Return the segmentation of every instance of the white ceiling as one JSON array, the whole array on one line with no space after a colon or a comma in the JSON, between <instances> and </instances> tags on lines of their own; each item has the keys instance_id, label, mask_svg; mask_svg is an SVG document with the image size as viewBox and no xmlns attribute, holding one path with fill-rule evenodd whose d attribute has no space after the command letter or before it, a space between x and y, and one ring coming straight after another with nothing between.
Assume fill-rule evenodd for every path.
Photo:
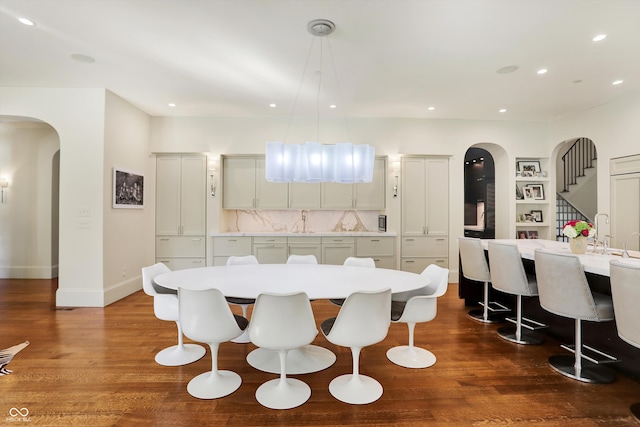
<instances>
[{"instance_id":1,"label":"white ceiling","mask_svg":"<svg viewBox=\"0 0 640 427\"><path fill-rule=\"evenodd\" d=\"M153 116L277 116L308 115L364 117L395 117L546 121L553 120L607 102L623 94L640 90L640 0L0 0L0 86L107 88ZM337 31L322 40L307 33L307 22L319 17L335 22ZM319 41L323 41L323 80L318 98ZM96 62L86 63L71 59L70 54L90 55ZM511 74L498 74L495 70L513 64L520 68ZM36 27L28 27L16 21L19 16L35 21ZM608 38L595 44L591 38L605 32ZM549 69L546 75L535 74L540 67ZM308 52L311 63L303 74ZM329 103L336 103L339 108L328 110ZM625 82L613 87L616 78Z\"/></svg>"}]
</instances>

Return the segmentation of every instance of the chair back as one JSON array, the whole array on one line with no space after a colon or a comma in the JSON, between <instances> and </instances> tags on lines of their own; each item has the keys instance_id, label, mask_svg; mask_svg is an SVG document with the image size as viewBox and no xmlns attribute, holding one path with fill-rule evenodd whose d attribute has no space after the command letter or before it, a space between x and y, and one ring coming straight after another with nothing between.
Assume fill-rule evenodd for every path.
<instances>
[{"instance_id":1,"label":"chair back","mask_svg":"<svg viewBox=\"0 0 640 427\"><path fill-rule=\"evenodd\" d=\"M256 300L249 327L249 337L252 343L259 347L275 350L291 349L303 346L311 343L318 333L311 305L307 294L302 292L287 294L261 293Z\"/></svg>"},{"instance_id":2,"label":"chair back","mask_svg":"<svg viewBox=\"0 0 640 427\"><path fill-rule=\"evenodd\" d=\"M373 258L366 258L348 257L344 262L344 266L354 266L367 267L374 268L376 267L375 262Z\"/></svg>"},{"instance_id":3,"label":"chair back","mask_svg":"<svg viewBox=\"0 0 640 427\"><path fill-rule=\"evenodd\" d=\"M231 340L240 336L242 332L224 296L218 289L192 290L179 287L178 292L180 321L184 335L195 341L206 343L223 342Z\"/></svg>"},{"instance_id":4,"label":"chair back","mask_svg":"<svg viewBox=\"0 0 640 427\"><path fill-rule=\"evenodd\" d=\"M526 273L518 247L514 244L492 241L488 242L489 263L492 287L503 292L510 294L528 296L536 296L538 293L538 286L535 277Z\"/></svg>"},{"instance_id":5,"label":"chair back","mask_svg":"<svg viewBox=\"0 0 640 427\"><path fill-rule=\"evenodd\" d=\"M459 237L458 240L463 276L470 280L484 282L491 282L491 277L487 261L485 256L485 252L482 247L481 240L477 238Z\"/></svg>"},{"instance_id":6,"label":"chair back","mask_svg":"<svg viewBox=\"0 0 640 427\"><path fill-rule=\"evenodd\" d=\"M435 264L431 264L422 271L421 275L429 280L429 284L419 289L409 291L394 293L392 295L392 301L407 301L416 296L424 296L439 297L445 294L448 288L448 283L449 269L441 267Z\"/></svg>"},{"instance_id":7,"label":"chair back","mask_svg":"<svg viewBox=\"0 0 640 427\"><path fill-rule=\"evenodd\" d=\"M248 265L259 264L258 259L253 255L249 255L245 256L230 256L227 260L226 265Z\"/></svg>"},{"instance_id":8,"label":"chair back","mask_svg":"<svg viewBox=\"0 0 640 427\"><path fill-rule=\"evenodd\" d=\"M156 263L156 264L142 268L142 276L143 290L146 294L154 297L158 295L158 293L154 286L153 279L158 275L166 273L171 271L165 264L161 263Z\"/></svg>"},{"instance_id":9,"label":"chair back","mask_svg":"<svg viewBox=\"0 0 640 427\"><path fill-rule=\"evenodd\" d=\"M546 310L557 315L575 319L596 321L605 320L600 314L596 306L593 293L589 287L581 262L577 256L568 254L554 253L536 249L534 255L540 304Z\"/></svg>"},{"instance_id":10,"label":"chair back","mask_svg":"<svg viewBox=\"0 0 640 427\"><path fill-rule=\"evenodd\" d=\"M297 255L293 254L288 257L286 264L318 264L317 259L314 255Z\"/></svg>"},{"instance_id":11,"label":"chair back","mask_svg":"<svg viewBox=\"0 0 640 427\"><path fill-rule=\"evenodd\" d=\"M448 288L448 281L449 269L443 268L431 263L421 274L430 279L430 284L418 290L420 293L412 296L407 300L402 312L397 321L409 323L427 322L433 320L437 313L437 298L445 294ZM392 308L394 311L398 303L394 303ZM398 315L392 312L392 318ZM402 301L397 299L393 296L394 301Z\"/></svg>"},{"instance_id":12,"label":"chair back","mask_svg":"<svg viewBox=\"0 0 640 427\"><path fill-rule=\"evenodd\" d=\"M391 301L391 289L388 288L380 291L365 291L355 292L348 296L340 310L331 329L327 335L327 339L334 344L349 347L362 347L375 344L383 340L387 336L390 323Z\"/></svg>"},{"instance_id":13,"label":"chair back","mask_svg":"<svg viewBox=\"0 0 640 427\"><path fill-rule=\"evenodd\" d=\"M615 315L615 319L618 333L621 339L634 346L640 348L640 312L638 305L640 302L640 263L627 259L610 261L610 269L611 289Z\"/></svg>"}]
</instances>

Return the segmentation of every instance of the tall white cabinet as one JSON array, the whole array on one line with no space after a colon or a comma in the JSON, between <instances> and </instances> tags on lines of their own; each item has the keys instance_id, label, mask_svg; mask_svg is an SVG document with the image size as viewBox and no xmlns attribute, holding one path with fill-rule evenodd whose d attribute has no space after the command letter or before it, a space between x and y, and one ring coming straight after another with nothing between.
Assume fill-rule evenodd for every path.
<instances>
[{"instance_id":1,"label":"tall white cabinet","mask_svg":"<svg viewBox=\"0 0 640 427\"><path fill-rule=\"evenodd\" d=\"M447 268L449 264L448 256L449 202L449 157L413 156L403 156L401 163L401 193L402 197L401 234L401 270L421 273L429 264L435 264Z\"/></svg>"},{"instance_id":2,"label":"tall white cabinet","mask_svg":"<svg viewBox=\"0 0 640 427\"><path fill-rule=\"evenodd\" d=\"M611 229L612 239L611 246L617 248L623 248L626 240L632 233L640 231L640 155L623 157L611 159L610 163L611 205ZM640 237L636 236L630 237L627 248L633 250L640 250Z\"/></svg>"},{"instance_id":3,"label":"tall white cabinet","mask_svg":"<svg viewBox=\"0 0 640 427\"><path fill-rule=\"evenodd\" d=\"M206 230L206 157L202 155L158 155L156 159L156 261L164 263L173 270L205 266Z\"/></svg>"}]
</instances>

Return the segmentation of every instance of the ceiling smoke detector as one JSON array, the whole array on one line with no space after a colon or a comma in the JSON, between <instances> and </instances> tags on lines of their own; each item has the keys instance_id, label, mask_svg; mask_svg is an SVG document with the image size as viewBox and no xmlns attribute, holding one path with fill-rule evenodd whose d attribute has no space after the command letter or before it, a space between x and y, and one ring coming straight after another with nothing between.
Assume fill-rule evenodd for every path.
<instances>
[{"instance_id":1,"label":"ceiling smoke detector","mask_svg":"<svg viewBox=\"0 0 640 427\"><path fill-rule=\"evenodd\" d=\"M323 19L317 19L309 22L307 28L309 33L315 36L319 37L323 37L329 35L334 32L335 28L335 24L329 20Z\"/></svg>"}]
</instances>

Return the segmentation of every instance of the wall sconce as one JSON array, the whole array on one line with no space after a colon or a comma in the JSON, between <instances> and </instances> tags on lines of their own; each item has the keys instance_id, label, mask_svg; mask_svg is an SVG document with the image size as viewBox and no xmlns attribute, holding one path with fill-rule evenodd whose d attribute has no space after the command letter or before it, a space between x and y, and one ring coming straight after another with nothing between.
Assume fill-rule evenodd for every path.
<instances>
[{"instance_id":1,"label":"wall sconce","mask_svg":"<svg viewBox=\"0 0 640 427\"><path fill-rule=\"evenodd\" d=\"M396 198L398 194L399 175L400 167L400 161L393 161L392 164L392 168L394 175L395 180L393 188L393 197Z\"/></svg>"},{"instance_id":2,"label":"wall sconce","mask_svg":"<svg viewBox=\"0 0 640 427\"><path fill-rule=\"evenodd\" d=\"M217 160L209 160L208 165L209 174L210 178L210 193L211 197L215 197L216 195L217 179L216 181L217 164L218 164Z\"/></svg>"},{"instance_id":3,"label":"wall sconce","mask_svg":"<svg viewBox=\"0 0 640 427\"><path fill-rule=\"evenodd\" d=\"M5 197L4 192L5 194L5 189L8 188L9 184L9 182L7 178L0 178L0 186L1 192L0 201L1 203L5 203Z\"/></svg>"}]
</instances>

